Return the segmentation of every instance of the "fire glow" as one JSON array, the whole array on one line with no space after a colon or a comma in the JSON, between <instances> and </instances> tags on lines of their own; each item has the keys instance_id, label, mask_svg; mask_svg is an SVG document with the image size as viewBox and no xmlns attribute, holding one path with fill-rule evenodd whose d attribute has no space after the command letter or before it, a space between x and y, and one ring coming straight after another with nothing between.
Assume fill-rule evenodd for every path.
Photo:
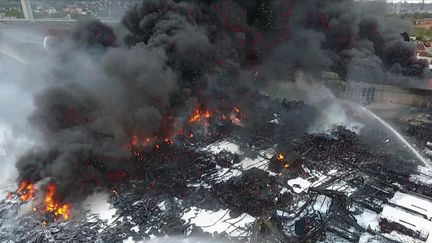
<instances>
[{"instance_id":1,"label":"fire glow","mask_svg":"<svg viewBox=\"0 0 432 243\"><path fill-rule=\"evenodd\" d=\"M162 144L171 145L173 144L173 142L170 138L166 137L162 139L159 138L155 136L154 137L150 137L140 138L136 135L133 135L131 138L130 143L125 146L126 148L127 149L131 151L133 156L136 157L141 157L143 154L141 150L138 148L143 147L148 147L152 146L156 149L160 149L160 148Z\"/></svg>"},{"instance_id":2,"label":"fire glow","mask_svg":"<svg viewBox=\"0 0 432 243\"><path fill-rule=\"evenodd\" d=\"M57 186L52 183L48 185L47 190L42 203L38 206L33 208L33 212L39 212L51 214L54 216L54 220L61 218L66 221L70 219L71 215L71 204L63 204L59 203L56 199ZM20 186L16 192L16 194L22 202L26 203L35 199L37 192L35 188L35 184L28 182L24 181L20 183ZM11 196L8 197L11 198Z\"/></svg>"},{"instance_id":3,"label":"fire glow","mask_svg":"<svg viewBox=\"0 0 432 243\"><path fill-rule=\"evenodd\" d=\"M190 123L201 122L201 121L210 119L212 115L210 111L205 109L201 110L202 109L196 109L192 115L189 119L188 122Z\"/></svg>"},{"instance_id":4,"label":"fire glow","mask_svg":"<svg viewBox=\"0 0 432 243\"><path fill-rule=\"evenodd\" d=\"M173 145L176 140L175 140L177 136L184 137L190 139L194 139L196 136L193 131L190 131L190 129L184 129L187 124L183 124L183 126L176 126L181 127L171 134L164 137L153 136L145 137L140 137L135 134L131 136L129 143L125 145L125 148L131 151L134 157L141 157L145 154L140 148L152 147L157 150L161 149L161 146L165 144L168 145ZM246 117L244 113L241 112L239 108L235 107L232 108L231 111L224 112L218 109L217 108L214 112L201 106L196 107L192 113L186 121L188 124L202 126L206 128L210 126L211 119L215 116L215 120L226 120L230 119L233 124L240 126L242 126L241 121ZM208 132L207 135L211 135L211 132ZM175 124L176 124L176 121L171 121ZM171 116L168 120L172 120Z\"/></svg>"},{"instance_id":5,"label":"fire glow","mask_svg":"<svg viewBox=\"0 0 432 243\"><path fill-rule=\"evenodd\" d=\"M130 146L136 147L141 146L147 146L153 143L159 139L156 137L152 137L154 138L147 137L140 139L137 135L133 135L131 139ZM165 138L165 142L169 139Z\"/></svg>"},{"instance_id":6,"label":"fire glow","mask_svg":"<svg viewBox=\"0 0 432 243\"><path fill-rule=\"evenodd\" d=\"M65 220L68 220L70 217L70 205L66 204L59 204L55 199L57 188L55 184L49 184L48 186L48 190L44 199L45 207L44 211L46 212L53 213L56 219L60 217L61 217Z\"/></svg>"},{"instance_id":7,"label":"fire glow","mask_svg":"<svg viewBox=\"0 0 432 243\"><path fill-rule=\"evenodd\" d=\"M235 107L233 107L233 111L230 116L232 123L239 126L242 126L242 119L245 119L245 114L241 112L239 108Z\"/></svg>"},{"instance_id":8,"label":"fire glow","mask_svg":"<svg viewBox=\"0 0 432 243\"><path fill-rule=\"evenodd\" d=\"M285 159L284 155L281 153L280 152L277 156L277 160L282 161Z\"/></svg>"},{"instance_id":9,"label":"fire glow","mask_svg":"<svg viewBox=\"0 0 432 243\"><path fill-rule=\"evenodd\" d=\"M36 193L34 184L32 183L26 182L24 181L20 183L20 186L18 190L17 189L17 194L18 194L21 200L21 201L26 202L33 199Z\"/></svg>"}]
</instances>

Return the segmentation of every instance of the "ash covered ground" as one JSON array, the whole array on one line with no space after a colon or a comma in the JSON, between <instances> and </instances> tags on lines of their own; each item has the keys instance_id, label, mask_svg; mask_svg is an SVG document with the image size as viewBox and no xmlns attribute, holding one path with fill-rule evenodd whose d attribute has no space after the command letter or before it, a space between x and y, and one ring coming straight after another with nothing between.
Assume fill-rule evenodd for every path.
<instances>
[{"instance_id":1,"label":"ash covered ground","mask_svg":"<svg viewBox=\"0 0 432 243\"><path fill-rule=\"evenodd\" d=\"M15 58L24 68L20 85L34 84L28 93L34 103L26 118L37 142L16 159L18 189L13 189L0 204L0 240L6 242L160 242L165 240L203 242L431 242L431 169L428 161L419 157L432 155L428 110L422 119L398 121L398 128L415 148L409 149L382 123L361 106L336 99L320 78L321 72L330 70L347 80L415 87L423 87L427 76L425 63L415 57L415 45L404 38L411 27L403 21L384 19L385 4L379 2L329 1L160 1L144 0L129 10L117 26L109 26L97 20L81 22L69 33L57 38L45 38L44 50L38 50L39 61ZM293 82L303 94L301 100L275 98L275 82ZM10 36L3 35L2 43L12 40Z\"/></svg>"},{"instance_id":2,"label":"ash covered ground","mask_svg":"<svg viewBox=\"0 0 432 243\"><path fill-rule=\"evenodd\" d=\"M109 190L104 186L90 199L99 203L91 207L84 207L79 211L73 211L74 217L69 220L48 221L50 214L36 216L26 204L16 199L4 200L1 205L2 225L1 241L22 242L78 242L162 242L167 239L176 242L346 242L421 242L420 233L428 232L431 222L415 213L404 223L391 218L393 213L398 213L400 200L404 200L415 206L415 200L432 197L431 177L429 169L420 163L411 152L402 146L396 137L370 117L361 121L367 126L357 134L340 126L327 133L314 133L288 134L285 129L291 130L291 119L305 113L315 113L314 109L298 101L274 100L275 109L259 107L261 119L252 129L230 123L222 125L224 133L199 139L187 137L173 144L163 144L144 155L135 157L136 171L110 179ZM426 203L426 215L430 218L430 212ZM425 220L422 225L417 224L419 219ZM370 133L378 133L372 140Z\"/></svg>"}]
</instances>

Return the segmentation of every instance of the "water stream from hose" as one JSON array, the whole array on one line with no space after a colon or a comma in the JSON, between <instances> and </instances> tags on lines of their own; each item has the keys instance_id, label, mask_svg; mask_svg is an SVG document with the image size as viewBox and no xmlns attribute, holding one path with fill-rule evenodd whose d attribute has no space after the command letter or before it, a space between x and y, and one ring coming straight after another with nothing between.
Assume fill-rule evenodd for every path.
<instances>
[{"instance_id":1,"label":"water stream from hose","mask_svg":"<svg viewBox=\"0 0 432 243\"><path fill-rule=\"evenodd\" d=\"M374 118L378 121L393 133L405 146L409 148L414 155L427 167L431 167L430 166L429 160L425 158L408 142L398 131L385 121L374 113L368 109L362 106L359 106L359 108L369 115Z\"/></svg>"}]
</instances>

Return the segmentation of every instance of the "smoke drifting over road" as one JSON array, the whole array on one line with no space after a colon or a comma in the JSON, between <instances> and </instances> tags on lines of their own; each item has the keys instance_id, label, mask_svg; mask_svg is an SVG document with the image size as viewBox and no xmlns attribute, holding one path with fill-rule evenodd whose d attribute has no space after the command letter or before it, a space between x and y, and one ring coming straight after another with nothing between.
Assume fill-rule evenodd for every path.
<instances>
[{"instance_id":1,"label":"smoke drifting over road","mask_svg":"<svg viewBox=\"0 0 432 243\"><path fill-rule=\"evenodd\" d=\"M35 97L34 102L36 107L29 121L43 134L44 141L19 159L16 165L20 174L20 180L56 182L61 201L79 202L97 186L102 185L109 179L114 171L126 171L134 169L130 151L124 148L134 138L157 137L158 141L170 136L187 118L197 106L213 110L228 110L235 106L244 106L253 102L248 94L265 83L262 76L270 80L277 74L286 75L299 70L318 76L321 71L332 70L349 79L376 82L392 82L394 78L399 81L423 76L425 65L415 58L413 45L404 41L400 34L406 30L384 20L384 5L374 6L376 13L368 14L368 8L372 3L362 4L347 0L285 1L256 0L252 1L211 0L202 1L145 0L127 12L120 25L113 29L97 21L85 22L71 34L70 39L49 55L54 60L47 87ZM369 77L363 74L372 72L376 75ZM252 75L259 71L259 78Z\"/></svg>"}]
</instances>

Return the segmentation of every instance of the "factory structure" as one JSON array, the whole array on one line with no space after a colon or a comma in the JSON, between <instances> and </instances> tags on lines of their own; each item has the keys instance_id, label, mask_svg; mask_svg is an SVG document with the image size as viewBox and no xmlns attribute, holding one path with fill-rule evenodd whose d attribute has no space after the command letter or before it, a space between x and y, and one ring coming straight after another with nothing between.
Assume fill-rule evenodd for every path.
<instances>
[{"instance_id":1,"label":"factory structure","mask_svg":"<svg viewBox=\"0 0 432 243\"><path fill-rule=\"evenodd\" d=\"M326 84L334 93L338 97L364 105L389 104L397 105L403 107L430 108L432 107L432 90L424 88L416 88L373 83L369 83L358 81L348 81L342 80L332 73L323 73L322 78Z\"/></svg>"}]
</instances>

